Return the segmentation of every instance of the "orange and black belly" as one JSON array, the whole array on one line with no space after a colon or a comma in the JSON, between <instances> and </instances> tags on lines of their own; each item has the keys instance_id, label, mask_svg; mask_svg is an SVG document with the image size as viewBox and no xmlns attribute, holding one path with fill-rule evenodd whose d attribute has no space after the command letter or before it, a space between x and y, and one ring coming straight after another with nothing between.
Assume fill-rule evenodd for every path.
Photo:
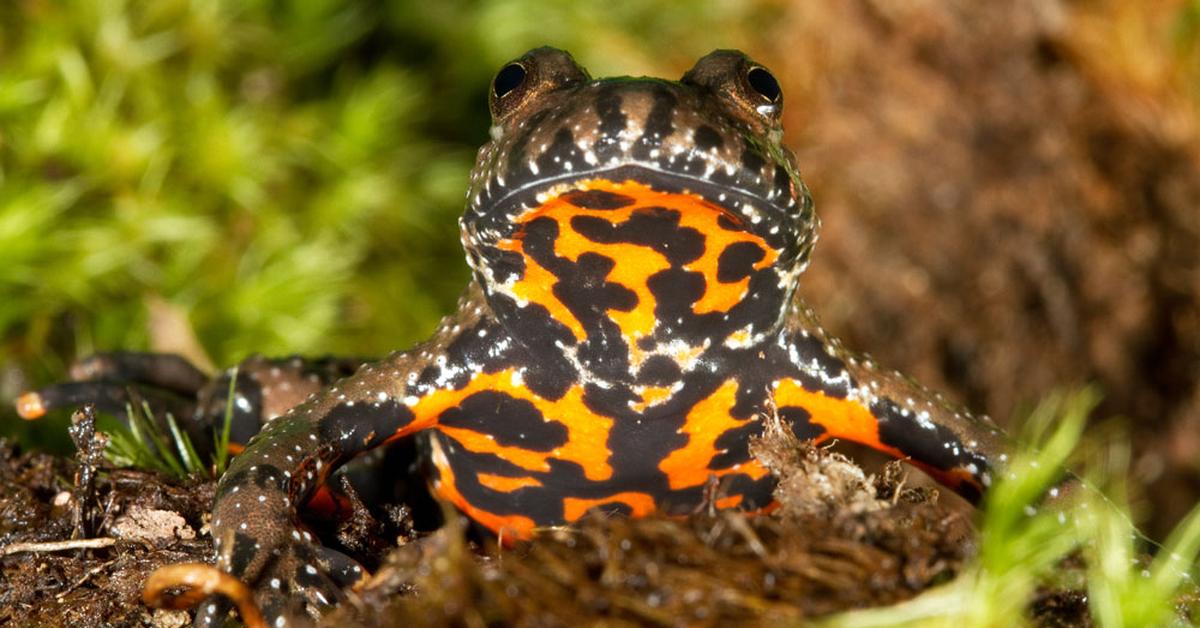
<instances>
[{"instance_id":1,"label":"orange and black belly","mask_svg":"<svg viewBox=\"0 0 1200 628\"><path fill-rule=\"evenodd\" d=\"M962 458L912 448L954 446L953 433L929 438L915 419L882 400L863 396L842 361L815 337L797 337L780 323L789 301L780 250L756 232L743 213L721 205L719 199L642 180L591 177L551 187L514 218L514 228L487 248L489 274L479 278L496 315L461 333L442 366L430 365L420 379L421 394L411 406L415 422L423 427L435 491L481 524L510 536L527 536L535 526L570 524L592 508L635 516L651 513L688 514L708 504L756 511L771 507L775 479L749 452L750 439L761 433L766 412L776 412L801 438L855 440L901 457L914 456L947 482L965 483Z\"/></svg>"},{"instance_id":2,"label":"orange and black belly","mask_svg":"<svg viewBox=\"0 0 1200 628\"><path fill-rule=\"evenodd\" d=\"M759 510L771 504L772 477L748 452L749 438L759 432L774 369L761 353L787 298L779 272L779 249L749 229L749 218L699 194L677 189L665 191L632 179L589 178L554 187L514 219L515 229L490 247L489 276L482 278L500 320L490 338L510 333L520 346L504 364L477 374L451 392L432 393L413 407L418 417L432 415L429 448L439 493L485 526L525 534L536 525L569 524L591 508L640 516L655 511L679 514L695 511L710 496L718 506Z\"/></svg>"}]
</instances>

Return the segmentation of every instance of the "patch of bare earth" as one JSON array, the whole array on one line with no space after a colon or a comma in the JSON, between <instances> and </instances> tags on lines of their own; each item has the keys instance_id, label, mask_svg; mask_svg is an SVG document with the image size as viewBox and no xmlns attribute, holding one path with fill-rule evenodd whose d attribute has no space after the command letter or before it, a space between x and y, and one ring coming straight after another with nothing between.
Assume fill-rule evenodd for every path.
<instances>
[{"instance_id":1,"label":"patch of bare earth","mask_svg":"<svg viewBox=\"0 0 1200 628\"><path fill-rule=\"evenodd\" d=\"M92 531L74 538L74 477L80 466L74 461L43 454L19 454L0 440L0 625L88 626L103 625L184 625L186 614L149 610L141 604L141 587L147 575L162 564L208 559L212 551L210 539L196 535L212 499L212 483L178 488L154 474L127 470L109 470L98 473L92 502L87 509Z\"/></svg>"}]
</instances>

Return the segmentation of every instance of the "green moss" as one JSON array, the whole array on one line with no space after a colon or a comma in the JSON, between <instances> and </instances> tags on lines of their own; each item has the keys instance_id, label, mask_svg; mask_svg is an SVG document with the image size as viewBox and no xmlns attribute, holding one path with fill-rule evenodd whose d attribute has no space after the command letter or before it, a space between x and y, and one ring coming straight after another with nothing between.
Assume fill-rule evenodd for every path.
<instances>
[{"instance_id":1,"label":"green moss","mask_svg":"<svg viewBox=\"0 0 1200 628\"><path fill-rule=\"evenodd\" d=\"M19 2L0 5L0 238L0 373L0 398L11 398L19 389L61 379L70 360L98 349L155 349L157 345L146 303L159 298L182 313L215 365L231 365L251 352L380 355L420 340L450 308L469 276L458 243L457 223L474 151L487 135L486 90L495 67L535 45L552 44L569 48L597 72L678 73L714 45L743 45L765 9L755 4L588 3L495 0L447 3L322 0L315 2L80 2ZM17 431L11 408L0 408L0 435Z\"/></svg>"}]
</instances>

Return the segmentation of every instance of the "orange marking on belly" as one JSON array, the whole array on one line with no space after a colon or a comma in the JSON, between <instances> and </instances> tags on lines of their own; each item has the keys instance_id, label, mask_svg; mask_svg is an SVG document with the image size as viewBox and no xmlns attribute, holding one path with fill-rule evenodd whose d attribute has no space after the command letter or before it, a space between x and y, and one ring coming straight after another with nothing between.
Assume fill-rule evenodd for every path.
<instances>
[{"instance_id":1,"label":"orange marking on belly","mask_svg":"<svg viewBox=\"0 0 1200 628\"><path fill-rule=\"evenodd\" d=\"M744 425L754 419L736 419L729 414L736 402L737 381L728 379L724 384L705 399L699 402L688 412L683 426L677 432L688 436L688 442L682 447L673 451L659 463L658 468L667 475L670 488L676 490L704 484L710 476L719 476L734 472L752 472L752 464L744 463L737 469L714 470L707 467L715 456L721 452L715 446L716 440L728 431Z\"/></svg>"},{"instance_id":2,"label":"orange marking on belly","mask_svg":"<svg viewBox=\"0 0 1200 628\"><path fill-rule=\"evenodd\" d=\"M739 473L747 475L754 480L758 480L771 473L761 462L756 459L752 459L747 462L735 466L728 469L719 471L717 475L722 476L734 473Z\"/></svg>"},{"instance_id":3,"label":"orange marking on belly","mask_svg":"<svg viewBox=\"0 0 1200 628\"><path fill-rule=\"evenodd\" d=\"M531 518L520 515L500 515L475 506L463 496L457 487L455 475L437 438L432 438L431 442L432 452L432 461L440 476L434 483L434 492L441 498L451 503L467 516L501 536L527 539L531 537L536 524Z\"/></svg>"},{"instance_id":4,"label":"orange marking on belly","mask_svg":"<svg viewBox=\"0 0 1200 628\"><path fill-rule=\"evenodd\" d=\"M606 313L618 326L626 338L636 339L652 332L656 322L655 311L656 301L647 284L650 277L659 272L669 269L670 265L665 256L647 247L624 243L608 244L591 241L570 227L570 217L585 212L573 206L559 215L560 208L549 213L557 219L562 230L555 244L556 253L575 262L585 253L596 253L614 261L614 265L606 277L607 281L621 285L634 292L638 302L630 311L610 309Z\"/></svg>"},{"instance_id":5,"label":"orange marking on belly","mask_svg":"<svg viewBox=\"0 0 1200 628\"><path fill-rule=\"evenodd\" d=\"M523 277L514 283L511 289L515 296L526 301L539 304L546 308L550 316L567 327L580 342L586 338L586 333L581 323L569 309L553 294L553 286L557 284L559 278L529 257L524 255L519 240L502 240L496 244L498 249L520 253L525 259L525 268Z\"/></svg>"},{"instance_id":6,"label":"orange marking on belly","mask_svg":"<svg viewBox=\"0 0 1200 628\"><path fill-rule=\"evenodd\" d=\"M658 386L646 386L641 394L641 401L632 404L631 408L638 412L642 412L649 408L669 399L672 394L672 387Z\"/></svg>"},{"instance_id":7,"label":"orange marking on belly","mask_svg":"<svg viewBox=\"0 0 1200 628\"><path fill-rule=\"evenodd\" d=\"M736 494L716 499L714 505L719 509L725 509L734 508L741 504L744 498L743 494Z\"/></svg>"},{"instance_id":8,"label":"orange marking on belly","mask_svg":"<svg viewBox=\"0 0 1200 628\"><path fill-rule=\"evenodd\" d=\"M777 260L778 253L758 237L743 231L732 231L722 228L716 221L718 215L711 212L687 212L681 224L695 228L705 234L706 240L703 256L684 266L688 270L701 273L705 277L706 289L702 297L692 305L693 313L699 314L728 311L746 296L749 284L749 278L744 278L732 283L723 283L718 280L718 264L720 256L729 246L742 242L749 242L758 245L764 252L763 258L752 266L757 271L770 266Z\"/></svg>"},{"instance_id":9,"label":"orange marking on belly","mask_svg":"<svg viewBox=\"0 0 1200 628\"><path fill-rule=\"evenodd\" d=\"M499 492L508 493L527 487L539 487L543 485L538 479L531 477L513 477L482 473L478 473L477 479L481 485Z\"/></svg>"},{"instance_id":10,"label":"orange marking on belly","mask_svg":"<svg viewBox=\"0 0 1200 628\"><path fill-rule=\"evenodd\" d=\"M546 452L541 452L510 445L502 445L488 435L468 429L454 427L438 426L438 430L456 441L468 450L477 453L493 454L524 469L543 472L550 471Z\"/></svg>"},{"instance_id":11,"label":"orange marking on belly","mask_svg":"<svg viewBox=\"0 0 1200 628\"><path fill-rule=\"evenodd\" d=\"M656 504L652 496L647 493L628 491L605 497L592 499L567 497L563 499L564 518L570 522L576 521L593 508L607 504L620 503L629 506L632 517L645 517L656 510Z\"/></svg>"},{"instance_id":12,"label":"orange marking on belly","mask_svg":"<svg viewBox=\"0 0 1200 628\"><path fill-rule=\"evenodd\" d=\"M902 451L880 442L878 420L865 405L856 401L831 397L821 392L806 389L793 379L780 380L774 394L775 405L779 408L790 406L804 408L810 415L810 421L825 428L825 432L814 440L819 443L835 438L840 438L859 443L898 457L904 457Z\"/></svg>"},{"instance_id":13,"label":"orange marking on belly","mask_svg":"<svg viewBox=\"0 0 1200 628\"><path fill-rule=\"evenodd\" d=\"M577 463L581 466L587 478L594 481L609 480L613 472L609 459L611 452L607 446L608 434L614 422L611 418L595 413L583 403L583 389L578 385L571 387L563 397L556 401L549 401L534 394L522 385L514 383L515 370L509 369L495 373L480 373L475 375L465 387L457 390L439 390L422 397L413 408L418 421L432 427L437 417L447 410L455 407L472 394L483 391L494 391L506 394L513 398L529 401L545 418L564 425L567 430L567 443L549 452L528 450L514 446L502 445L482 434L469 429L437 426L436 429L457 440L467 449L479 453L492 453L526 470L540 472L550 471L549 460L553 458Z\"/></svg>"},{"instance_id":14,"label":"orange marking on belly","mask_svg":"<svg viewBox=\"0 0 1200 628\"><path fill-rule=\"evenodd\" d=\"M822 393L807 390L794 380L788 379L780 381L775 393L775 402L777 407L791 406L803 408L811 414L810 421L825 428L826 432L813 440L818 443L838 438L865 445L894 457L905 460L929 474L940 483L951 488L958 488L965 482L977 488L983 489L979 482L968 470L960 468L939 469L912 458L903 451L880 440L878 420L865 405L855 401L832 398Z\"/></svg>"},{"instance_id":15,"label":"orange marking on belly","mask_svg":"<svg viewBox=\"0 0 1200 628\"><path fill-rule=\"evenodd\" d=\"M606 313L618 326L632 348L634 341L654 331L656 301L647 284L651 276L670 267L665 256L646 246L635 244L594 242L571 228L571 219L576 216L592 216L620 226L636 213L652 206L678 211L680 227L695 229L705 237L703 255L683 267L687 270L703 274L707 289L691 307L696 314L728 310L745 298L749 283L748 277L732 283L721 283L717 278L719 257L726 248L740 242L750 242L762 247L765 256L752 267L762 269L774 263L779 255L761 238L747 232L723 228L717 220L723 216L741 225L739 216L694 194L660 192L636 181L615 182L603 179L591 179L568 186L519 218L521 225L543 217L553 219L558 225L559 235L554 244L557 255L575 262L585 253L597 253L615 261L605 280L624 286L636 294L639 303L629 311L610 309ZM525 256L526 273L510 289L520 298L543 305L553 317L569 327L578 339L583 340L585 333L579 321L553 293L553 286L559 281L552 273L524 254L521 241L522 234L519 230L515 237L498 242L498 248ZM586 209L570 203L569 194L578 190L601 190L632 198L635 202L627 206L610 210ZM634 366L641 362L635 355Z\"/></svg>"}]
</instances>

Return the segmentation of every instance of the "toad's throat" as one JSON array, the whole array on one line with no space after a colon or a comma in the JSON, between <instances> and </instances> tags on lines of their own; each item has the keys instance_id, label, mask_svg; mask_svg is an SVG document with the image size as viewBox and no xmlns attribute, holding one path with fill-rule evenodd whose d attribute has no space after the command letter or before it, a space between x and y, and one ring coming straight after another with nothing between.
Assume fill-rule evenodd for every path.
<instances>
[{"instance_id":1,"label":"toad's throat","mask_svg":"<svg viewBox=\"0 0 1200 628\"><path fill-rule=\"evenodd\" d=\"M722 318L749 297L755 273L772 273L779 253L758 236L750 232L740 216L695 194L659 191L639 181L580 180L542 194L537 205L516 218L518 228L513 235L496 243L499 249L521 255L524 271L510 278L502 288L524 307L540 305L553 319L567 328L577 341L623 338L634 364L641 361L636 354L661 342L706 335L695 327L715 317Z\"/></svg>"}]
</instances>

